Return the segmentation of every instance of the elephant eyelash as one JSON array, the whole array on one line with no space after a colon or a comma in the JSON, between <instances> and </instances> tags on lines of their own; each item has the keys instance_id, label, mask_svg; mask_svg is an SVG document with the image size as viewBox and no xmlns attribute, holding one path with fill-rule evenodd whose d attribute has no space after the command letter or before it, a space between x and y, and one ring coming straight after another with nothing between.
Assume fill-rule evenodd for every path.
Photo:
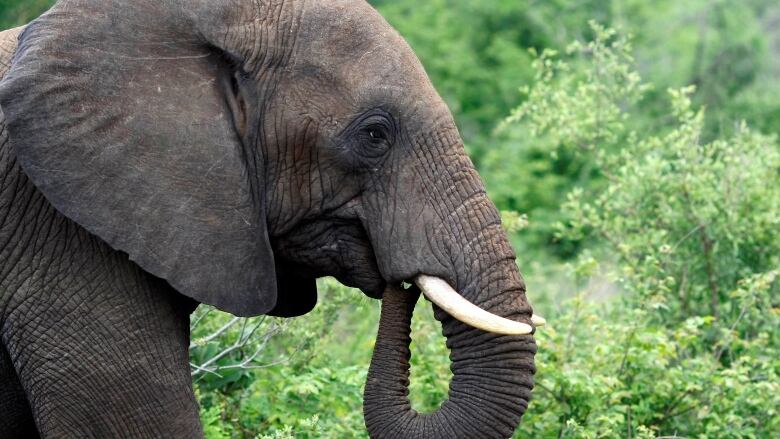
<instances>
[{"instance_id":1,"label":"elephant eyelash","mask_svg":"<svg viewBox=\"0 0 780 439\"><path fill-rule=\"evenodd\" d=\"M370 142L385 142L392 143L395 130L395 124L393 118L386 112L382 110L377 110L367 114L358 120L361 133L365 135Z\"/></svg>"}]
</instances>

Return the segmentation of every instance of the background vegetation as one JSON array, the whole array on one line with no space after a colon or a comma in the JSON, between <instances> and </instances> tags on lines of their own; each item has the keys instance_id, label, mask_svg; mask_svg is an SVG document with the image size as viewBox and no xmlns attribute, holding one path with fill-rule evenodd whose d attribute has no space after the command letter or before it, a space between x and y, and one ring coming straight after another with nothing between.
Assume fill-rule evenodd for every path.
<instances>
[{"instance_id":1,"label":"background vegetation","mask_svg":"<svg viewBox=\"0 0 780 439\"><path fill-rule=\"evenodd\" d=\"M515 244L533 305L551 324L538 334L537 388L517 437L712 437L767 438L780 436L780 148L780 7L775 0L528 0L375 0L371 2L409 40L456 117L469 150L502 214ZM378 321L378 304L328 279L320 281L320 304L309 316L291 320L264 318L241 320L202 307L193 318L192 365L208 438L364 437L360 398ZM448 355L427 303L420 301L413 326L412 400L418 410L432 410L447 396ZM4 28L29 21L48 6L49 0L0 0L0 24Z\"/></svg>"}]
</instances>

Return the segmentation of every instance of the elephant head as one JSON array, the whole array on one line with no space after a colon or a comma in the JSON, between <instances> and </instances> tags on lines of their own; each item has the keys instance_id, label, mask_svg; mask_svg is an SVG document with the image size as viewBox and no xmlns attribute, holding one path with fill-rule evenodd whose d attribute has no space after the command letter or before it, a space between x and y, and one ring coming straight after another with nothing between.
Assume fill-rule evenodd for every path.
<instances>
[{"instance_id":1,"label":"elephant head","mask_svg":"<svg viewBox=\"0 0 780 439\"><path fill-rule=\"evenodd\" d=\"M531 311L513 251L500 224L500 218L466 152L452 117L408 45L369 5L360 0L134 0L62 0L24 30L12 68L0 86L0 99L12 146L26 174L58 210L187 296L237 315L296 316L307 312L316 304L316 277L331 275L375 298L385 297L379 335L366 390L365 411L367 428L373 437L506 437L512 434L528 404L533 383L535 344L530 336L493 334L460 322L469 316L435 307L454 360L450 399L434 414L420 415L412 411L407 400L409 318L417 292L397 288L404 280L444 284L451 299L473 304L522 333L530 333Z\"/></svg>"}]
</instances>

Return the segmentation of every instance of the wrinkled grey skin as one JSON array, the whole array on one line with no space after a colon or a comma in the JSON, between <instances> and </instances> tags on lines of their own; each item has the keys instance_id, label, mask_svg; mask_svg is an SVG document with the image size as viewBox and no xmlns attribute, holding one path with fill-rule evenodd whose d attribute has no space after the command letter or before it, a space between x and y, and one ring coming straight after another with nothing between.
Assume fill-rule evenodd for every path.
<instances>
[{"instance_id":1,"label":"wrinkled grey skin","mask_svg":"<svg viewBox=\"0 0 780 439\"><path fill-rule=\"evenodd\" d=\"M529 323L531 309L498 215L465 151L451 115L408 45L370 6L359 0L308 1L254 0L64 0L25 28L0 33L0 414L0 437L24 437L34 430L44 437L202 437L187 359L189 313L201 302L240 315L298 316L316 305L315 278L329 274L384 301L380 330L366 388L364 410L369 435L379 438L495 438L511 436L527 406L533 382L535 345L531 337L496 336L465 326L436 308L452 353L454 375L448 400L435 414L421 415L411 410L407 397L409 320L418 292L394 287L420 273L446 278L468 300L498 315Z\"/></svg>"}]
</instances>

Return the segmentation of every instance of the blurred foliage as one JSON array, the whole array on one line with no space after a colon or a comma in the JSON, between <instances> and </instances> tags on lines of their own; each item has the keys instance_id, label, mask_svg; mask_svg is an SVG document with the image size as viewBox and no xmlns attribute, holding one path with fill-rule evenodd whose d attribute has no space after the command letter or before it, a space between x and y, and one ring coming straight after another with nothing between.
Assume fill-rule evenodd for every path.
<instances>
[{"instance_id":1,"label":"blurred foliage","mask_svg":"<svg viewBox=\"0 0 780 439\"><path fill-rule=\"evenodd\" d=\"M528 126L496 131L505 116L528 97L521 89L535 80L534 54L552 50L564 54L571 41L585 41L593 38L590 19L633 35L634 66L639 74L650 79L654 87L642 94L641 110L631 125L659 129L675 124L667 110L665 89L696 85L693 103L707 108L704 132L705 140L734 130L740 119L763 133L780 133L780 50L780 6L774 0L691 0L683 2L671 0L570 0L538 1L494 0L483 2L464 0L433 0L425 2L406 0L377 0L371 1L410 43L428 71L432 81L452 109L469 150L499 208L529 214L529 226L514 239L522 267L533 269L534 261L568 259L580 252L581 242L556 239L553 225L559 218L561 201L574 187L594 184L590 159L574 152L569 145L554 144L554 139L541 139L529 134Z\"/></svg>"},{"instance_id":2,"label":"blurred foliage","mask_svg":"<svg viewBox=\"0 0 780 439\"><path fill-rule=\"evenodd\" d=\"M4 30L10 28L26 24L35 18L51 6L55 2L52 0L0 0L0 30Z\"/></svg>"},{"instance_id":3,"label":"blurred foliage","mask_svg":"<svg viewBox=\"0 0 780 439\"><path fill-rule=\"evenodd\" d=\"M524 2L513 0L371 0L410 43L453 112L469 150L515 244L531 300L550 325L538 333L537 388L516 437L600 438L609 437L649 438L658 436L748 438L780 437L780 257L780 148L774 136L780 133L780 9L776 0L532 0ZM318 308L299 319L256 319L229 327L220 337L208 339L232 320L231 316L201 308L194 318L192 363L218 365L214 373L193 371L207 438L365 437L362 416L362 389L376 332L379 304L330 280L322 280ZM419 411L433 411L446 396L450 372L443 338L426 301L420 300L414 317L411 400ZM49 0L0 0L0 27L24 24L47 8ZM246 344L227 352L249 327L255 332Z\"/></svg>"},{"instance_id":4,"label":"blurred foliage","mask_svg":"<svg viewBox=\"0 0 780 439\"><path fill-rule=\"evenodd\" d=\"M564 61L550 51L535 58L536 82L526 90L528 99L514 111L505 123L522 126L537 139L559 145L575 145L593 166L602 183L572 190L561 208L564 219L555 226L560 237L576 241L588 237L602 244L581 252L569 268L581 286L598 277L604 278L623 294L599 303L582 294L561 303L561 313L540 334L538 392L518 435L528 437L772 437L780 433L780 360L779 312L776 301L780 290L780 236L780 148L774 137L749 130L744 122L709 142L705 133L705 113L690 100L695 87L667 90L667 105L673 122L661 129L633 123L641 108L641 92L650 89L635 70L628 40L613 30L591 23L594 36L591 42L571 44L566 52L574 61Z\"/></svg>"}]
</instances>

